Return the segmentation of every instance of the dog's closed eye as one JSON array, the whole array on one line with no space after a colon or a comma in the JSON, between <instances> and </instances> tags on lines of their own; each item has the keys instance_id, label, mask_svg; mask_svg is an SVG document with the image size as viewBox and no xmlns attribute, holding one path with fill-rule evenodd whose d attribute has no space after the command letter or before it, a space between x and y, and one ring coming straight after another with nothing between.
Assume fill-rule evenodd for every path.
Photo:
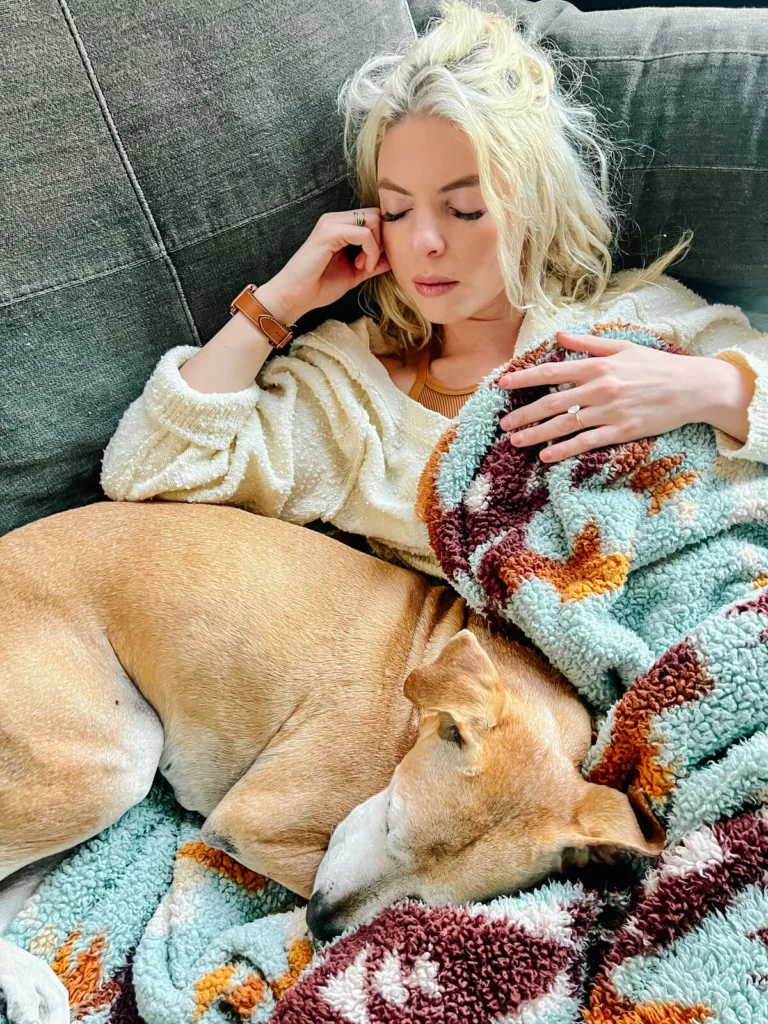
<instances>
[{"instance_id":1,"label":"dog's closed eye","mask_svg":"<svg viewBox=\"0 0 768 1024\"><path fill-rule=\"evenodd\" d=\"M460 748L464 746L464 741L461 733L454 719L449 715L441 713L440 718L440 722L438 734L443 741L454 744Z\"/></svg>"}]
</instances>

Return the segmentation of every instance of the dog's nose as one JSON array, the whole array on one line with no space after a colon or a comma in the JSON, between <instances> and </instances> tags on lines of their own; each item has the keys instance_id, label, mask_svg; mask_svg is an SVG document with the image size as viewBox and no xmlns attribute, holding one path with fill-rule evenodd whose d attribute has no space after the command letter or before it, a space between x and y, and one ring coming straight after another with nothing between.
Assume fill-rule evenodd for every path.
<instances>
[{"instance_id":1,"label":"dog's nose","mask_svg":"<svg viewBox=\"0 0 768 1024\"><path fill-rule=\"evenodd\" d=\"M311 898L306 909L306 919L308 926L313 934L319 941L326 942L342 933L343 927L334 922L334 915L337 908L324 901L320 892L316 892Z\"/></svg>"}]
</instances>

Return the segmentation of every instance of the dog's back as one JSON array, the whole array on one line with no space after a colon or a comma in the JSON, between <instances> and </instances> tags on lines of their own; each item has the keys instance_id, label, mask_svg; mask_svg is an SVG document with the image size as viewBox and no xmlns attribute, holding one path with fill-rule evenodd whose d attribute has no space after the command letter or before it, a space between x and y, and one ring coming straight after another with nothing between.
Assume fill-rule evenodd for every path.
<instances>
[{"instance_id":1,"label":"dog's back","mask_svg":"<svg viewBox=\"0 0 768 1024\"><path fill-rule=\"evenodd\" d=\"M392 566L313 531L225 506L160 503L103 503L59 514L21 528L0 540L6 600L0 614L0 719L15 723L4 738L19 764L19 744L29 745L30 757L45 760L44 748L30 734L52 733L68 740L85 757L84 734L100 737L96 745L125 746L115 732L138 702L132 683L163 723L165 739L160 765L183 804L206 815L280 730L295 729L312 722L322 745L341 746L352 764L364 754L371 735L380 732L403 705L401 681L422 650L446 596L450 605L458 599L409 570ZM74 777L95 773L81 763ZM130 731L133 744L139 721L134 714ZM46 722L31 723L46 708Z\"/></svg>"}]
</instances>

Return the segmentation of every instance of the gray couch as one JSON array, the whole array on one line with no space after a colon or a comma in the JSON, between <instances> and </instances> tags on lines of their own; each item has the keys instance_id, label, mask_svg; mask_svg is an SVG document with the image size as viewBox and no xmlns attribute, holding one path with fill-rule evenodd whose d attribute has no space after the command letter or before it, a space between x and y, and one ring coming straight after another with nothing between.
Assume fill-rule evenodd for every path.
<instances>
[{"instance_id":1,"label":"gray couch","mask_svg":"<svg viewBox=\"0 0 768 1024\"><path fill-rule=\"evenodd\" d=\"M101 453L125 408L140 393L160 353L179 343L204 344L228 318L228 302L245 283L271 277L300 246L322 212L355 206L343 163L335 95L342 80L372 52L401 46L423 31L440 7L429 0L339 0L311 5L284 0L232 4L222 0L68 0L11 0L0 6L0 246L0 344L0 533L47 514L102 498L98 480ZM768 330L768 112L768 14L760 9L652 8L583 14L564 0L495 0L496 10L514 10L567 52L585 58L593 75L591 99L599 93L620 138L634 140L624 159L628 221L620 242L619 265L632 266L672 243L685 225L696 229L693 253L672 272L708 298L737 302L760 328ZM312 312L298 323L301 332L332 316L350 321L361 314L353 293L338 303Z\"/></svg>"}]
</instances>

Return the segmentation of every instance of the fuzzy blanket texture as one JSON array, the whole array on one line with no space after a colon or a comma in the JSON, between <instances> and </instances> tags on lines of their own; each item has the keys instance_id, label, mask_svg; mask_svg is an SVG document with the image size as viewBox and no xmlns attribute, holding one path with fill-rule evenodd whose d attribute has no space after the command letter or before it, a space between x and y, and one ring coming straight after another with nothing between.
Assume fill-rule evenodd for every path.
<instances>
[{"instance_id":1,"label":"fuzzy blanket texture","mask_svg":"<svg viewBox=\"0 0 768 1024\"><path fill-rule=\"evenodd\" d=\"M496 383L505 369L579 357L548 340L486 379L439 444L423 476L419 504L434 550L451 582L473 607L501 626L521 629L575 685L599 721L598 736L583 768L588 780L634 791L666 831L666 846L658 860L637 858L622 871L591 870L484 904L433 908L407 900L325 946L314 944L306 929L303 901L199 841L200 818L179 808L163 780L115 825L71 853L46 880L13 923L9 938L49 962L69 989L73 1020L177 1024L274 1021L339 1024L491 1024L671 1024L768 1022L768 534L768 467L719 457L712 429L697 423L653 439L612 447L546 467L535 448L515 449L497 425L505 411L541 397L542 388L506 392ZM572 329L671 350L663 339L631 324L574 325Z\"/></svg>"}]
</instances>

